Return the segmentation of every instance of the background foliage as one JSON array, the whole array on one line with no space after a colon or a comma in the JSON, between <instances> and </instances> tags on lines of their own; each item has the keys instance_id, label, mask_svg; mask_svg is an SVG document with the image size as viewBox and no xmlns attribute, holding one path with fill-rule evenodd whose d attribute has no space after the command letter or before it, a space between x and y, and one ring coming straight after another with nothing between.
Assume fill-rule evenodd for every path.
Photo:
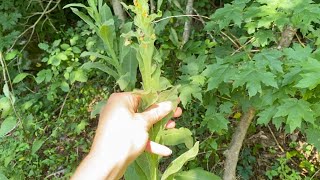
<instances>
[{"instance_id":1,"label":"background foliage","mask_svg":"<svg viewBox=\"0 0 320 180\"><path fill-rule=\"evenodd\" d=\"M199 141L199 152L196 158L186 163L175 179L192 179L192 174L200 174L204 177L211 177L207 171L222 177L225 158L224 153L228 148L237 126L250 110L254 110L254 118L248 129L242 148L237 166L237 176L241 179L319 179L320 120L319 85L320 60L319 41L320 6L317 1L287 0L253 0L195 1L193 5L192 18L184 17L188 1L184 0L163 1L161 6L157 6L162 12L162 17L157 17L154 21L155 35L156 61L161 67L162 76L167 79L167 84L180 85L179 94L185 114L177 121L178 127L190 128L195 141ZM105 14L101 22L92 14L94 22L89 22L83 15L88 12L81 9L62 8L69 3L81 3L88 6L87 1L80 0L74 1L10 1L0 0L0 60L1 64L0 95L0 179L52 179L69 177L89 149L94 133L100 108L111 93L141 87L142 77L140 71L127 71L138 67L138 63L134 49L139 40L131 38L130 30L136 30L132 24L135 14L129 10L125 10L126 20L118 19L111 3L107 2L112 12ZM188 150L187 143L183 141L179 145L173 146L174 156L160 161L160 169L163 173L171 161ZM184 43L185 22L192 19L191 37ZM103 32L106 27L113 29L107 37ZM128 5L133 5L132 1L123 1ZM131 63L123 63L129 59Z\"/></svg>"}]
</instances>

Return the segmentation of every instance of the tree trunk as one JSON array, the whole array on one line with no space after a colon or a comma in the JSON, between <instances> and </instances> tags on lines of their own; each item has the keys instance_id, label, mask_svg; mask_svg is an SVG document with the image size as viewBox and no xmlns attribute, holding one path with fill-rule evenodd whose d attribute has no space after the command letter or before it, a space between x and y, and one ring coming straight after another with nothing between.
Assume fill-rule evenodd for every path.
<instances>
[{"instance_id":1,"label":"tree trunk","mask_svg":"<svg viewBox=\"0 0 320 180\"><path fill-rule=\"evenodd\" d=\"M248 112L247 112L242 116L241 120L238 125L235 132L234 133L228 150L225 151L224 154L226 158L224 166L225 169L223 177L224 180L235 180L236 178L236 168L239 156L240 151L249 126L253 119L255 114L255 109L253 108L249 108Z\"/></svg>"}]
</instances>

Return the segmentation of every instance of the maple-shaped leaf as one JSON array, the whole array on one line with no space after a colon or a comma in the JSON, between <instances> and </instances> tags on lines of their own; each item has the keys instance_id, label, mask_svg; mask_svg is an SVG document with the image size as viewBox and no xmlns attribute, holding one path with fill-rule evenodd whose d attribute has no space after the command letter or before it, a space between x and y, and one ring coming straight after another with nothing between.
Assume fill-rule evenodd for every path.
<instances>
[{"instance_id":1,"label":"maple-shaped leaf","mask_svg":"<svg viewBox=\"0 0 320 180\"><path fill-rule=\"evenodd\" d=\"M300 99L300 100L294 98L290 98L283 101L285 102L278 107L277 106L277 111L275 115L274 114L274 118L281 117L287 117L286 123L289 127L290 128L290 132L292 132L297 128L301 127L301 124L303 120L307 122L314 123L315 119L314 117L314 113L310 107L310 103L304 100Z\"/></svg>"},{"instance_id":2,"label":"maple-shaped leaf","mask_svg":"<svg viewBox=\"0 0 320 180\"><path fill-rule=\"evenodd\" d=\"M314 89L316 86L320 84L320 63L318 60L311 58L309 58L309 60L301 63L302 65L302 69L303 73L300 74L302 78L295 86L295 87L302 88Z\"/></svg>"},{"instance_id":3,"label":"maple-shaped leaf","mask_svg":"<svg viewBox=\"0 0 320 180\"><path fill-rule=\"evenodd\" d=\"M260 68L269 67L271 71L283 72L282 64L283 66L283 64L280 59L281 58L283 54L279 51L274 49L270 49L266 50L263 50L259 53L254 56L253 59L254 60L256 61L256 66Z\"/></svg>"},{"instance_id":4,"label":"maple-shaped leaf","mask_svg":"<svg viewBox=\"0 0 320 180\"><path fill-rule=\"evenodd\" d=\"M222 8L219 8L211 17L212 20L216 22L219 26L219 28L220 30L225 28L226 27L232 22L239 27L240 27L243 19L244 9L246 5L246 3L250 0L237 0L232 4L224 4L226 5Z\"/></svg>"},{"instance_id":5,"label":"maple-shaped leaf","mask_svg":"<svg viewBox=\"0 0 320 180\"><path fill-rule=\"evenodd\" d=\"M218 64L214 64L207 66L207 68L203 71L202 75L206 76L208 79L208 84L207 91L209 91L213 89L217 89L222 82L226 82L225 83L229 82L236 72L236 69L232 68L227 64L222 64L216 63Z\"/></svg>"},{"instance_id":6,"label":"maple-shaped leaf","mask_svg":"<svg viewBox=\"0 0 320 180\"><path fill-rule=\"evenodd\" d=\"M226 119L222 113L217 113L211 114L206 113L206 115L202 124L206 124L206 125L211 132L215 132L219 133L223 130L227 130L228 128L229 121Z\"/></svg>"},{"instance_id":7,"label":"maple-shaped leaf","mask_svg":"<svg viewBox=\"0 0 320 180\"><path fill-rule=\"evenodd\" d=\"M202 89L198 86L193 84L189 84L187 85L183 85L180 89L179 87L180 95L179 97L183 106L186 107L187 103L191 102L192 96L198 99L198 100L202 101Z\"/></svg>"},{"instance_id":8,"label":"maple-shaped leaf","mask_svg":"<svg viewBox=\"0 0 320 180\"><path fill-rule=\"evenodd\" d=\"M250 97L256 96L255 95L259 92L261 95L262 91L262 84L276 88L278 88L277 82L276 82L274 74L270 72L266 72L264 69L260 69L256 67L253 63L249 63L244 66L244 67L234 79L233 85L233 89L234 89L241 86L246 85L246 89L248 90L249 96Z\"/></svg>"},{"instance_id":9,"label":"maple-shaped leaf","mask_svg":"<svg viewBox=\"0 0 320 180\"><path fill-rule=\"evenodd\" d=\"M267 125L272 118L275 114L277 111L276 107L272 106L270 107L266 109L265 109L258 114L259 118L257 120L257 124L262 124Z\"/></svg>"},{"instance_id":10,"label":"maple-shaped leaf","mask_svg":"<svg viewBox=\"0 0 320 180\"><path fill-rule=\"evenodd\" d=\"M294 45L293 43L293 48L288 48L284 49L284 53L286 56L288 60L298 62L302 61L306 61L311 55L313 50L307 45L306 47L302 47L301 45L295 43Z\"/></svg>"},{"instance_id":11,"label":"maple-shaped leaf","mask_svg":"<svg viewBox=\"0 0 320 180\"><path fill-rule=\"evenodd\" d=\"M320 129L318 128L310 128L306 130L307 138L307 142L314 145L317 149L319 152L320 150Z\"/></svg>"},{"instance_id":12,"label":"maple-shaped leaf","mask_svg":"<svg viewBox=\"0 0 320 180\"><path fill-rule=\"evenodd\" d=\"M252 44L256 47L264 47L270 43L271 41L275 41L276 39L274 35L273 31L269 30L261 30L257 31L254 35L254 37L255 39Z\"/></svg>"}]
</instances>

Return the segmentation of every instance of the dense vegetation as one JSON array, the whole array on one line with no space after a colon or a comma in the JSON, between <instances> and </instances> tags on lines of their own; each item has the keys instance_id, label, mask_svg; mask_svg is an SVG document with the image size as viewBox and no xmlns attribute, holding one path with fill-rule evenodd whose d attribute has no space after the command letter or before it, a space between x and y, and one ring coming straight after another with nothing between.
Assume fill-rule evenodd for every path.
<instances>
[{"instance_id":1,"label":"dense vegetation","mask_svg":"<svg viewBox=\"0 0 320 180\"><path fill-rule=\"evenodd\" d=\"M99 111L111 93L143 89L141 111L156 102L167 100L176 101L179 96L184 111L183 115L177 122L177 129L164 130L161 124L156 125L150 133L150 138L170 146L174 152L172 157L160 159L156 156L145 153L128 169L124 179L258 179L320 179L320 101L320 49L320 5L318 1L306 0L203 0L199 1L187 0L144 0L124 1L82 0L16 1L0 0L0 143L0 179L55 179L68 178L89 150L98 121Z\"/></svg>"}]
</instances>

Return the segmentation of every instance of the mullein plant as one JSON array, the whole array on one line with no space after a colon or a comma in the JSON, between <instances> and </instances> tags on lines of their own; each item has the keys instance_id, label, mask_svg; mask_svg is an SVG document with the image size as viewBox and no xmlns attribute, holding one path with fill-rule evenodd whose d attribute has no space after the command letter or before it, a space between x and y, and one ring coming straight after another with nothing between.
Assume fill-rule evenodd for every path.
<instances>
[{"instance_id":1,"label":"mullein plant","mask_svg":"<svg viewBox=\"0 0 320 180\"><path fill-rule=\"evenodd\" d=\"M102 40L107 53L106 55L102 55L95 52L84 52L82 56L95 56L103 61L96 62L87 62L82 65L83 69L99 69L103 71L116 79L119 86L122 90L131 91L132 84L135 84L136 76L134 73L136 68L135 64L138 64L139 70L142 77L142 89L133 92L139 94L142 100L137 111L142 112L157 102L172 101L176 109L178 102L178 91L179 85L175 86L171 85L167 79L161 76L161 67L163 63L161 55L154 45L156 38L154 24L155 19L161 17L161 11L157 14L150 14L148 0L134 0L134 5L123 5L127 10L131 10L135 14L134 21L135 28L132 28L132 22L125 23L119 31L123 34L118 38L114 38L117 34L113 16L108 6L101 0L88 0L89 7L78 3L70 4L65 7L71 7L72 11L76 14L92 28ZM160 156L148 153L144 153L135 161L129 167L125 175L125 180L147 180L172 179L177 175L187 172L179 172L184 164L196 156L199 148L199 141L193 145L193 140L191 131L186 128L173 129L165 130L165 125L173 114L173 110L169 115L152 127L149 133L150 140L161 144L172 146L184 143L189 150L171 162L171 163L163 174L159 170ZM87 9L88 16L77 9L78 7ZM130 67L131 73L126 73L126 66ZM189 172L194 174L199 171Z\"/></svg>"}]
</instances>

